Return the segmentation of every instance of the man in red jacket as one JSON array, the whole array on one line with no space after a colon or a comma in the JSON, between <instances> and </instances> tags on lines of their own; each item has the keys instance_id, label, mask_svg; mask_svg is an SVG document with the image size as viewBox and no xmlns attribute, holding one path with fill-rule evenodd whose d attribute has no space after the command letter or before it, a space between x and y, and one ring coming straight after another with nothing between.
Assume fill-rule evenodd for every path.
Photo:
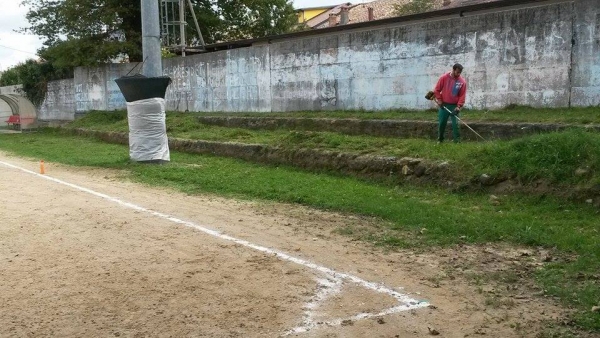
<instances>
[{"instance_id":1,"label":"man in red jacket","mask_svg":"<svg viewBox=\"0 0 600 338\"><path fill-rule=\"evenodd\" d=\"M439 124L438 131L438 142L443 142L445 130L449 116L452 120L453 140L456 143L460 142L460 136L458 122L456 118L465 103L467 86L465 79L461 75L464 66L457 63L453 67L452 71L445 74L440 77L435 87L434 92L436 98L436 102L439 106L438 117ZM451 114L442 107L445 107L453 113Z\"/></svg>"}]
</instances>

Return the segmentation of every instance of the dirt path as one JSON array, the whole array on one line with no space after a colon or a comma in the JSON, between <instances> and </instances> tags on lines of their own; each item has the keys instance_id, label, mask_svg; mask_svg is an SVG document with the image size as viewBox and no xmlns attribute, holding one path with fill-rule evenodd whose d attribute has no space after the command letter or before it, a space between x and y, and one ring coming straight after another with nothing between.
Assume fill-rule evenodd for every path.
<instances>
[{"instance_id":1,"label":"dirt path","mask_svg":"<svg viewBox=\"0 0 600 338\"><path fill-rule=\"evenodd\" d=\"M228 337L425 337L437 331L440 337L461 337L484 334L488 337L511 337L528 336L541 328L541 321L562 316L555 307L533 297L516 297L509 303L490 304L490 294L505 297L491 286L473 284L463 278L465 271L480 271L518 267L524 264L510 248L467 248L438 250L418 254L408 251L389 253L331 232L341 227L377 227L375 220L317 211L302 207L270 203L244 202L208 196L190 196L169 190L152 188L122 180L116 171L74 168L46 163L46 176L73 184L69 186L6 165L38 171L38 163L0 154L0 261L0 336L7 336Z\"/></svg>"}]
</instances>

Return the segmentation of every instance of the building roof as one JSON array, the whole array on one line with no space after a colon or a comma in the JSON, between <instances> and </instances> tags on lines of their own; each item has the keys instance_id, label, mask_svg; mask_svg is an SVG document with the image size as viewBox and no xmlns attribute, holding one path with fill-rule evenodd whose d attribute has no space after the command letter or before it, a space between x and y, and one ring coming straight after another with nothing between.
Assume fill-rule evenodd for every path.
<instances>
[{"instance_id":1,"label":"building roof","mask_svg":"<svg viewBox=\"0 0 600 338\"><path fill-rule=\"evenodd\" d=\"M458 4L437 9L431 12L421 13L403 16L394 16L387 18L377 18L373 21L356 22L345 25L338 25L334 27L327 27L323 29L315 29L259 38L224 42L207 45L203 52L240 48L247 47L257 44L269 43L297 38L302 38L337 32L348 31L356 29L373 28L393 24L433 18L444 17L451 15L458 15L462 16L464 13L475 12L483 10L500 10L504 8L519 5L530 5L547 2L549 0L452 0L455 1L463 1L468 2L468 5L462 5Z\"/></svg>"},{"instance_id":2,"label":"building roof","mask_svg":"<svg viewBox=\"0 0 600 338\"><path fill-rule=\"evenodd\" d=\"M374 20L382 19L390 17L395 16L393 13L395 8L394 5L401 5L410 2L410 0L378 0L367 3L363 3L353 8L349 11L349 23L355 23L368 21L368 8L373 8Z\"/></svg>"},{"instance_id":3,"label":"building roof","mask_svg":"<svg viewBox=\"0 0 600 338\"><path fill-rule=\"evenodd\" d=\"M330 9L336 6L334 5L330 5L328 6L320 6L312 7L296 8L295 11L297 12L301 11L305 11L325 9Z\"/></svg>"},{"instance_id":4,"label":"building roof","mask_svg":"<svg viewBox=\"0 0 600 338\"><path fill-rule=\"evenodd\" d=\"M349 12L349 24L364 22L369 21L368 16L368 8L373 8L374 20L384 19L397 16L394 13L396 5L402 5L410 2L412 0L377 0L356 5L350 7ZM501 0L434 0L434 6L433 10L447 9L493 2L503 1ZM309 26L313 28L324 28L329 27L327 16L325 19L320 21L317 25ZM331 13L338 14L339 10Z\"/></svg>"},{"instance_id":5,"label":"building roof","mask_svg":"<svg viewBox=\"0 0 600 338\"><path fill-rule=\"evenodd\" d=\"M325 27L328 27L328 22L330 14L338 15L344 6L352 8L353 4L349 3L343 3L333 7L326 11L304 22L308 27L313 28L321 28L325 23Z\"/></svg>"}]
</instances>

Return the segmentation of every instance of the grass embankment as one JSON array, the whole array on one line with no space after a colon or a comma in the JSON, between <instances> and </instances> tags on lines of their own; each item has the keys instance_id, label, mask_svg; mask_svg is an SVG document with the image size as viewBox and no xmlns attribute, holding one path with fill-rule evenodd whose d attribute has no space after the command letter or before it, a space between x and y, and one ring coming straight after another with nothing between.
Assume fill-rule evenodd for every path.
<instances>
[{"instance_id":1,"label":"grass embankment","mask_svg":"<svg viewBox=\"0 0 600 338\"><path fill-rule=\"evenodd\" d=\"M489 175L514 177L526 184L535 180L542 179L549 183L579 184L590 186L600 183L600 134L578 130L533 136L511 141L499 141L482 143L466 142L459 145L449 143L439 146L430 140L416 139L400 139L388 137L354 136L328 132L320 132L285 130L260 131L202 125L196 118L197 114L181 113L168 113L167 118L167 128L170 137L198 140L255 144L264 144L288 149L307 148L362 154L402 157L411 157L450 162L458 180L466 180L484 173ZM94 112L70 124L68 128L85 128L95 130L128 132L126 112ZM587 172L580 175L574 174L579 168Z\"/></svg>"},{"instance_id":2,"label":"grass embankment","mask_svg":"<svg viewBox=\"0 0 600 338\"><path fill-rule=\"evenodd\" d=\"M463 109L462 114L464 119L469 121L492 122L499 122L548 123L573 124L600 124L600 108L596 107L576 108L535 108L524 106L511 106L506 108L497 110L479 110ZM431 109L429 110L395 110L371 112L367 111L342 111L320 112L298 112L276 113L193 113L199 116L232 116L261 117L292 117L321 118L345 118L368 119L423 120L432 121L436 121L437 117L437 109Z\"/></svg>"},{"instance_id":3,"label":"grass embankment","mask_svg":"<svg viewBox=\"0 0 600 338\"><path fill-rule=\"evenodd\" d=\"M124 170L134 179L147 184L172 187L187 193L211 193L237 198L270 200L302 204L319 208L373 216L386 220L387 228L363 233L345 227L341 231L388 247L419 248L466 243L476 244L500 242L553 249L559 259L546 265L535 274L540 287L548 295L559 297L565 306L577 309L573 319L576 326L600 334L600 314L590 311L600 301L600 214L593 206L574 204L560 199L517 195L502 196L499 204L491 204L485 194L448 193L445 189L389 185L323 173L310 173L293 168L259 165L231 159L173 152L171 163L159 166L142 165L129 162L128 147L103 143L92 139L67 136L52 130L44 130L34 134L0 135L0 148L25 156L73 165L103 167ZM358 151L376 153L375 148L399 148L403 156L421 157L447 160L472 174L477 170L516 175L525 181L544 178L551 182L564 183L600 182L596 173L600 170L600 135L578 131L533 136L508 142L435 146L433 142L426 140L397 140L371 137L357 138L327 133L308 133L316 136L308 141L295 131L259 132L202 126L198 124L192 115L168 114L169 136L182 137L193 134L199 139L215 139L227 142L239 135L238 141L293 146L311 146L325 149L327 144L337 144L340 148L357 146L344 143L363 140ZM94 113L72 125L98 130L127 131L125 113L110 114ZM573 173L580 168L589 169L587 174L578 176Z\"/></svg>"}]
</instances>

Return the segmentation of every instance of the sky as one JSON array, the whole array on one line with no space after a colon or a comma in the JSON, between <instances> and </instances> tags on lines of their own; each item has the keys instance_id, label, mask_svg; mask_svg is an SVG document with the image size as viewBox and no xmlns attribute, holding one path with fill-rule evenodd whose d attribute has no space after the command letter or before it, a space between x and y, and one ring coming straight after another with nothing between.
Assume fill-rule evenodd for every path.
<instances>
[{"instance_id":1,"label":"sky","mask_svg":"<svg viewBox=\"0 0 600 338\"><path fill-rule=\"evenodd\" d=\"M0 0L0 71L3 71L25 61L30 58L36 58L35 52L42 46L42 41L36 36L24 33L18 33L14 31L29 25L25 17L27 12L27 8L21 5L21 0ZM331 5L335 5L344 2L344 0L294 0L293 3L296 8L311 7ZM358 3L369 2L366 0L349 0L349 2Z\"/></svg>"},{"instance_id":2,"label":"sky","mask_svg":"<svg viewBox=\"0 0 600 338\"><path fill-rule=\"evenodd\" d=\"M41 41L35 36L27 34L13 32L15 30L26 26L27 22L25 16L28 10L20 5L21 0L0 0L0 72L30 58L36 58L35 54L38 48L41 47Z\"/></svg>"}]
</instances>

